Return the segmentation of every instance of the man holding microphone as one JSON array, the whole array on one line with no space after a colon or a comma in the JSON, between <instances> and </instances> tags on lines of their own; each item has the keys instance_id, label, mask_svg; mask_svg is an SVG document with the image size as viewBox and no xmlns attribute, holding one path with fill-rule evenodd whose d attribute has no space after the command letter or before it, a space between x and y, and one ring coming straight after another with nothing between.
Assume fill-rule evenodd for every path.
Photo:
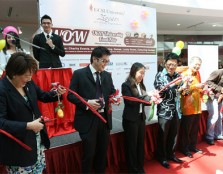
<instances>
[{"instance_id":1,"label":"man holding microphone","mask_svg":"<svg viewBox=\"0 0 223 174\"><path fill-rule=\"evenodd\" d=\"M52 32L52 26L53 26L51 17L47 15L44 15L41 19L41 25L44 31L42 33L35 35L34 39L33 40L33 44L39 46L40 48L33 47L33 52L35 59L39 61L39 68L57 68L62 67L62 66L59 55L60 56L65 57L65 52L63 44L61 37Z\"/></svg>"}]
</instances>

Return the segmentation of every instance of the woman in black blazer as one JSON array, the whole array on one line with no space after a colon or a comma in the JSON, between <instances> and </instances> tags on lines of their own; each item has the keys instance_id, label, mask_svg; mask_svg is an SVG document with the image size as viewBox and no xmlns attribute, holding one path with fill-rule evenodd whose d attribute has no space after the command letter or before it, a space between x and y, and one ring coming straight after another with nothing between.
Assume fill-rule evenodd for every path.
<instances>
[{"instance_id":1,"label":"woman in black blazer","mask_svg":"<svg viewBox=\"0 0 223 174\"><path fill-rule=\"evenodd\" d=\"M0 82L0 129L1 129L11 134L24 143L32 148L32 150L28 151L11 139L0 133L0 162L6 166L8 173L42 173L42 171L45 167L44 147L49 148L50 146L50 142L47 135L45 127L40 118L41 114L37 102L39 100L43 102L50 102L57 101L57 95L63 94L66 91L60 87L57 91L44 92L31 81L32 74L38 70L36 60L29 55L21 52L13 53L6 66L6 75Z\"/></svg>"},{"instance_id":2,"label":"woman in black blazer","mask_svg":"<svg viewBox=\"0 0 223 174\"><path fill-rule=\"evenodd\" d=\"M129 174L130 173L145 173L143 168L144 162L144 140L145 124L145 120L146 116L144 110L144 104L138 102L130 101L124 99L125 107L124 106L123 117L123 125L125 140L125 144L127 148L126 151L126 157L128 169ZM130 73L126 81L122 85L122 95L125 96L129 96L138 98L147 101L151 100L146 91L146 88L143 82L143 80L145 72L145 68L143 64L139 63L134 63L131 68Z\"/></svg>"}]
</instances>

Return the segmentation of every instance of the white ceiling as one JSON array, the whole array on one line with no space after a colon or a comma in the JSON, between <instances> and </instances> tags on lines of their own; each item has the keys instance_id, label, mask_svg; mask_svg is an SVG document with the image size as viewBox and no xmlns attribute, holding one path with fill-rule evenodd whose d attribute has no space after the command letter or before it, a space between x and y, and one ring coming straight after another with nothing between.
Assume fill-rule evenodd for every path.
<instances>
[{"instance_id":1,"label":"white ceiling","mask_svg":"<svg viewBox=\"0 0 223 174\"><path fill-rule=\"evenodd\" d=\"M137 0L112 0L127 3L156 8L157 12L157 26L158 34L185 35L189 34L192 35L223 35L223 10L214 10L200 9L184 7L155 4ZM21 37L26 40L30 40L32 35L38 28L38 17L37 0L0 0L0 27L4 27L9 25L18 26L22 27L23 35L22 33ZM215 23L216 27L211 26ZM176 26L179 22L180 26Z\"/></svg>"}]
</instances>

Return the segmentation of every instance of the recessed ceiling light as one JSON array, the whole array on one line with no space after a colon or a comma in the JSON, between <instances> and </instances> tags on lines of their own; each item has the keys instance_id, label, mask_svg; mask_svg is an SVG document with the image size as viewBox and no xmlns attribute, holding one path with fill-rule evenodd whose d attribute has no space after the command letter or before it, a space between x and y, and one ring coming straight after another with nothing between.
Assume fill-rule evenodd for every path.
<instances>
[{"instance_id":1,"label":"recessed ceiling light","mask_svg":"<svg viewBox=\"0 0 223 174\"><path fill-rule=\"evenodd\" d=\"M182 24L177 24L177 26L180 26Z\"/></svg>"},{"instance_id":2,"label":"recessed ceiling light","mask_svg":"<svg viewBox=\"0 0 223 174\"><path fill-rule=\"evenodd\" d=\"M214 25L213 23L212 27L216 27L215 23Z\"/></svg>"}]
</instances>

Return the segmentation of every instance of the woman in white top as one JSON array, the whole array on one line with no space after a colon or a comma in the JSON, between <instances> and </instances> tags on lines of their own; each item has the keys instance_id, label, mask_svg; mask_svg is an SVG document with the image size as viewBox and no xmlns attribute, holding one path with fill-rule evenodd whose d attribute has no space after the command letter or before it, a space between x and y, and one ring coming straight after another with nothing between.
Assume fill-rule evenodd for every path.
<instances>
[{"instance_id":1,"label":"woman in white top","mask_svg":"<svg viewBox=\"0 0 223 174\"><path fill-rule=\"evenodd\" d=\"M7 33L3 33L6 41L6 45L4 49L0 52L0 67L1 71L4 71L5 69L5 67L8 61L11 56L11 54L12 54L19 51L23 51L23 49L21 47L19 38L17 30L14 28L16 30L10 31L7 32ZM4 30L2 31L4 32Z\"/></svg>"}]
</instances>

